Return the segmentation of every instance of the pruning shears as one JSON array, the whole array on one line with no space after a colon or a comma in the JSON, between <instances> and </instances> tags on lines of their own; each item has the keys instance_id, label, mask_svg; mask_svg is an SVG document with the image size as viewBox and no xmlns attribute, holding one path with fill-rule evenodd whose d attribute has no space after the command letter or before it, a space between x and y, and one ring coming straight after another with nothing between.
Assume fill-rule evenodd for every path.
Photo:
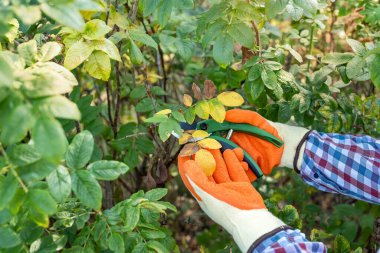
<instances>
[{"instance_id":1,"label":"pruning shears","mask_svg":"<svg viewBox=\"0 0 380 253\"><path fill-rule=\"evenodd\" d=\"M239 148L239 146L230 140L233 132L243 132L247 134L253 135L257 137L267 141L279 148L284 144L280 139L268 132L262 129L252 125L248 124L242 124L225 121L222 123L217 122L214 120L204 120L196 123L196 130L202 130L207 132L211 135L207 138L212 138L218 141L222 146L221 150L232 149ZM247 162L247 163L257 178L263 177L263 173L261 169L254 159L243 149L244 157L243 161Z\"/></svg>"}]
</instances>

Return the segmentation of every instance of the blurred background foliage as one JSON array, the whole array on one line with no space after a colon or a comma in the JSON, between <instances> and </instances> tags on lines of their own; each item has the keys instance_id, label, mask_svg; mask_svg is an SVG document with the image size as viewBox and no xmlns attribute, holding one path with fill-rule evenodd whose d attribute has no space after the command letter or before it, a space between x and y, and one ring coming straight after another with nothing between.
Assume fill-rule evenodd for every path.
<instances>
[{"instance_id":1,"label":"blurred background foliage","mask_svg":"<svg viewBox=\"0 0 380 253\"><path fill-rule=\"evenodd\" d=\"M327 132L380 135L380 30L380 3L374 0L333 1L329 0L105 0L2 0L0 7L0 252L19 252L239 252L230 237L203 214L183 185L177 173L176 160L179 150L177 140L166 135L179 129L179 123L203 116L206 109L196 109L205 98L194 94L198 102L188 107L182 105L183 93L190 93L193 82L203 88L204 80L213 80L218 93L228 90L239 92L247 100L243 108L257 111L268 119ZM268 177L255 183L264 198L269 209L291 226L301 229L309 239L322 241L334 252L375 252L380 242L380 207L345 197L318 191L306 185L297 174L286 168L278 168ZM172 113L151 125L143 122L156 112L170 108Z\"/></svg>"}]
</instances>

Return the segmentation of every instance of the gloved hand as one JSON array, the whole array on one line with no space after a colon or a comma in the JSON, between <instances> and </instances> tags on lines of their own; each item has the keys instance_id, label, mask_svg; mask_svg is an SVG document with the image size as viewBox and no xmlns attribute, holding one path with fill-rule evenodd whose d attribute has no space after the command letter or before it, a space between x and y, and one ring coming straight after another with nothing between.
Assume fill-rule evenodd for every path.
<instances>
[{"instance_id":1,"label":"gloved hand","mask_svg":"<svg viewBox=\"0 0 380 253\"><path fill-rule=\"evenodd\" d=\"M284 223L269 212L266 208L261 196L251 184L241 162L243 158L241 149L227 150L222 155L219 150L211 150L216 162L216 169L211 177L207 177L201 168L189 157L178 157L178 164L180 175L186 186L197 200L201 208L210 218L223 227L232 235L235 241L242 252L246 252L254 242L265 234L278 229L285 229Z\"/></svg>"},{"instance_id":2,"label":"gloved hand","mask_svg":"<svg viewBox=\"0 0 380 253\"><path fill-rule=\"evenodd\" d=\"M307 134L309 130L305 128L286 125L286 124L272 122L267 120L257 113L249 110L234 109L228 111L224 120L235 123L244 123L256 126L270 133L283 140L284 144L281 148L278 148L269 142L248 134L240 132L234 132L232 135L231 140L246 151L255 160L262 170L265 175L269 175L274 167L279 166L294 168L293 164L296 154L296 150L303 137ZM300 148L298 158L296 162L297 168L299 169L302 162L302 159L305 148L305 143ZM250 176L251 181L254 181L255 177Z\"/></svg>"}]
</instances>

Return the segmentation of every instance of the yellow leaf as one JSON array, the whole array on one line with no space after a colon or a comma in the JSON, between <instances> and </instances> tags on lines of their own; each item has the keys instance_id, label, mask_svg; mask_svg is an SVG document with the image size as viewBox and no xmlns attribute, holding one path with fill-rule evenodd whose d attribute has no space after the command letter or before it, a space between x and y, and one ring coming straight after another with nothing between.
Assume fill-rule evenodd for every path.
<instances>
[{"instance_id":1,"label":"yellow leaf","mask_svg":"<svg viewBox=\"0 0 380 253\"><path fill-rule=\"evenodd\" d=\"M224 105L217 99L212 99L207 103L209 104L210 112L211 117L216 121L221 123L224 121L226 113Z\"/></svg>"},{"instance_id":2,"label":"yellow leaf","mask_svg":"<svg viewBox=\"0 0 380 253\"><path fill-rule=\"evenodd\" d=\"M180 156L190 156L196 153L200 148L198 144L196 143L189 143L185 145L182 149L179 155Z\"/></svg>"},{"instance_id":3,"label":"yellow leaf","mask_svg":"<svg viewBox=\"0 0 380 253\"><path fill-rule=\"evenodd\" d=\"M179 145L182 145L187 143L192 137L190 134L186 133L184 133L179 139Z\"/></svg>"},{"instance_id":4,"label":"yellow leaf","mask_svg":"<svg viewBox=\"0 0 380 253\"><path fill-rule=\"evenodd\" d=\"M158 115L166 115L171 113L172 111L169 109L165 109L160 111L154 114Z\"/></svg>"},{"instance_id":5,"label":"yellow leaf","mask_svg":"<svg viewBox=\"0 0 380 253\"><path fill-rule=\"evenodd\" d=\"M226 92L224 92L218 95L217 98L223 105L228 106L239 106L243 104L244 102L244 100L242 96L236 92L230 91Z\"/></svg>"},{"instance_id":6,"label":"yellow leaf","mask_svg":"<svg viewBox=\"0 0 380 253\"><path fill-rule=\"evenodd\" d=\"M187 94L184 94L183 98L183 102L186 107L190 107L191 106L193 101L191 96Z\"/></svg>"},{"instance_id":7,"label":"yellow leaf","mask_svg":"<svg viewBox=\"0 0 380 253\"><path fill-rule=\"evenodd\" d=\"M214 173L216 166L216 162L212 154L208 151L204 149L200 149L200 150L196 152L195 157L195 161L199 167L203 170L207 177L208 176L212 176L213 172Z\"/></svg>"},{"instance_id":8,"label":"yellow leaf","mask_svg":"<svg viewBox=\"0 0 380 253\"><path fill-rule=\"evenodd\" d=\"M211 138L207 138L202 140L201 140L197 142L200 147L210 149L219 149L223 146L216 140Z\"/></svg>"},{"instance_id":9,"label":"yellow leaf","mask_svg":"<svg viewBox=\"0 0 380 253\"><path fill-rule=\"evenodd\" d=\"M197 130L193 132L192 135L193 138L204 138L209 137L209 133L205 131L201 130Z\"/></svg>"},{"instance_id":10,"label":"yellow leaf","mask_svg":"<svg viewBox=\"0 0 380 253\"><path fill-rule=\"evenodd\" d=\"M203 100L201 101L199 101L195 106L195 112L198 117L202 119L207 119L209 118L210 110L209 106L207 102L208 101Z\"/></svg>"}]
</instances>

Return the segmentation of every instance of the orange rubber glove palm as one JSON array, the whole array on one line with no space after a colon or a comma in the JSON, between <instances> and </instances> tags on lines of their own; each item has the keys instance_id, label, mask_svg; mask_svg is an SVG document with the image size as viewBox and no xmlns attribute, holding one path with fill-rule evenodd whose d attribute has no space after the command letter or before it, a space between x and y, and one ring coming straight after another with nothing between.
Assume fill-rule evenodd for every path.
<instances>
[{"instance_id":1,"label":"orange rubber glove palm","mask_svg":"<svg viewBox=\"0 0 380 253\"><path fill-rule=\"evenodd\" d=\"M267 141L246 133L238 132L234 132L232 135L231 140L246 151L257 163L260 167L265 175L270 174L273 168L277 166L291 167L292 169L297 146L308 131L308 130L304 128L291 126L279 123L272 122L266 119L257 113L249 110L234 109L227 112L225 120L229 122L250 124L260 128L274 135L284 141L284 145L280 148ZM251 170L247 170L247 173L251 181L256 179ZM305 147L301 147L300 155L301 159Z\"/></svg>"},{"instance_id":2,"label":"orange rubber glove palm","mask_svg":"<svg viewBox=\"0 0 380 253\"><path fill-rule=\"evenodd\" d=\"M251 184L249 179L242 164L243 157L241 149L227 150L223 154L218 150L211 150L216 162L216 169L212 176L207 177L203 171L191 157L179 157L178 164L180 175L186 186L197 200L203 211L212 219L217 223L225 228L233 237L242 252L246 252L252 244L254 242L263 235L280 227L284 227L284 223L270 213L266 208L261 196Z\"/></svg>"}]
</instances>

